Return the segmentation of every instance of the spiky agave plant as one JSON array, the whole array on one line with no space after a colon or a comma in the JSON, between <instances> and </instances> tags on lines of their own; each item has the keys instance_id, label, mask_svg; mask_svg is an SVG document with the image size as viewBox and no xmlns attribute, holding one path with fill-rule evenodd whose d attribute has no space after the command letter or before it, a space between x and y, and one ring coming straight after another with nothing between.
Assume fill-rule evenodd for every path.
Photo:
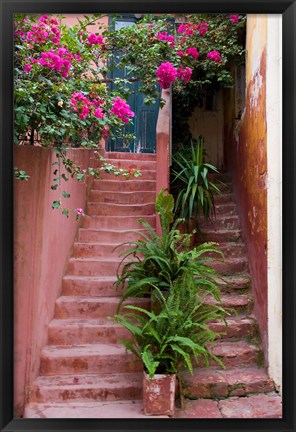
<instances>
[{"instance_id":1,"label":"spiky agave plant","mask_svg":"<svg viewBox=\"0 0 296 432\"><path fill-rule=\"evenodd\" d=\"M172 194L165 194L163 190L157 196L155 208L160 217L161 235L157 234L154 229L147 221L142 219L139 222L146 232L139 232L140 239L136 241L119 245L130 245L127 249L121 252L122 261L118 268L116 287L125 287L119 306L129 297L141 297L150 295L155 286L162 292L170 290L174 283L185 275L192 277L193 282L212 295L218 300L220 292L216 284L217 272L209 265L213 258L209 258L209 254L214 252L223 257L222 253L217 247L215 243L205 243L190 249L190 234L181 234L177 228L181 220L177 220L172 224L174 217L173 211L174 207L174 200Z\"/></svg>"},{"instance_id":2,"label":"spiky agave plant","mask_svg":"<svg viewBox=\"0 0 296 432\"><path fill-rule=\"evenodd\" d=\"M177 182L179 186L176 201L176 210L180 217L184 218L188 231L190 225L190 221L193 220L195 229L200 229L200 217L202 214L206 221L215 212L214 199L214 194L220 194L219 187L214 183L208 179L208 172L218 173L217 168L213 165L205 162L204 147L204 139L201 135L196 142L191 141L191 155L183 154L180 150L173 158L173 167L172 171L173 179L172 183Z\"/></svg>"}]
</instances>

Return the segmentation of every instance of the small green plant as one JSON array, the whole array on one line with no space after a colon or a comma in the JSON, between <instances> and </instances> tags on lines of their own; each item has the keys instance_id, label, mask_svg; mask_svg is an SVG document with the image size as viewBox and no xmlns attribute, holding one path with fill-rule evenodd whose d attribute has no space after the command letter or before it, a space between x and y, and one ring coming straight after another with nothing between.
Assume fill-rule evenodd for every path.
<instances>
[{"instance_id":1,"label":"small green plant","mask_svg":"<svg viewBox=\"0 0 296 432\"><path fill-rule=\"evenodd\" d=\"M120 306L124 300L130 297L141 297L150 295L155 286L163 292L170 290L176 280L180 280L185 274L193 278L194 282L218 299L219 291L215 282L217 275L214 269L207 265L213 259L206 255L214 252L219 256L223 256L222 252L212 243L205 243L193 248L189 248L191 234L181 234L177 227L182 219L177 220L172 224L174 217L174 200L172 194L165 194L163 190L157 196L155 208L160 218L161 234L157 234L152 226L145 220L141 219L139 222L146 232L139 232L140 239L134 242L124 243L118 246L127 245L131 246L119 255L123 257L118 269L116 287L124 286L125 290L120 302Z\"/></svg>"},{"instance_id":2,"label":"small green plant","mask_svg":"<svg viewBox=\"0 0 296 432\"><path fill-rule=\"evenodd\" d=\"M207 365L212 357L223 367L222 361L212 353L211 348L219 333L211 330L207 323L213 320L220 319L224 320L226 310L217 305L210 305L206 303L203 289L196 283L192 274L185 273L170 284L169 292L165 295L156 285L152 286L152 307L150 311L130 305L124 307L125 312L115 315L115 320L126 328L133 335L131 340L121 339L124 346L143 362L144 368L151 378L157 373L179 373L184 367L193 373L193 361L198 362L202 357Z\"/></svg>"},{"instance_id":3,"label":"small green plant","mask_svg":"<svg viewBox=\"0 0 296 432\"><path fill-rule=\"evenodd\" d=\"M195 144L194 140L191 141L191 155L181 150L173 157L174 167L172 170L173 178L173 183L177 181L179 192L176 199L176 210L180 217L185 220L187 228L189 231L190 221L193 220L195 229L200 230L200 216L202 215L206 220L215 212L214 201L214 194L220 193L219 187L208 179L208 172L218 173L217 168L211 164L205 162L204 147L204 139L201 135Z\"/></svg>"}]
</instances>

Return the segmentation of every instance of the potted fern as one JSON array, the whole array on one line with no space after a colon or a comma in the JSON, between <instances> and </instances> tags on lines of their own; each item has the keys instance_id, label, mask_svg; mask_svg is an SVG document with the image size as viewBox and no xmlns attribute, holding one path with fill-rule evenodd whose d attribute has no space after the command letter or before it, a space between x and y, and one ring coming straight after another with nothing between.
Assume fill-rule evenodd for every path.
<instances>
[{"instance_id":1,"label":"potted fern","mask_svg":"<svg viewBox=\"0 0 296 432\"><path fill-rule=\"evenodd\" d=\"M202 358L207 364L211 357L221 364L220 360L213 355L211 346L219 335L209 327L208 322L224 318L226 310L216 304L209 304L206 300L209 294L219 301L220 293L215 282L216 272L205 263L206 259L201 257L207 252L220 252L213 244L204 244L192 249L187 248L190 234L181 234L176 228L176 223L170 229L170 224L173 219L173 197L161 191L156 200L156 209L160 216L162 231L161 235L155 234L154 230L145 223L141 222L148 230L148 234L142 234L143 239L139 240L124 254L124 258L133 257L123 268L123 272L117 282L127 284L126 290L122 297L115 319L130 332L132 338L120 340L142 362L144 370L143 387L144 411L146 415L173 415L175 403L175 381L182 369L186 368L192 372L194 363ZM129 297L145 296L151 297L151 310L127 304L121 310L122 302ZM181 400L182 400L181 380L179 380Z\"/></svg>"}]
</instances>

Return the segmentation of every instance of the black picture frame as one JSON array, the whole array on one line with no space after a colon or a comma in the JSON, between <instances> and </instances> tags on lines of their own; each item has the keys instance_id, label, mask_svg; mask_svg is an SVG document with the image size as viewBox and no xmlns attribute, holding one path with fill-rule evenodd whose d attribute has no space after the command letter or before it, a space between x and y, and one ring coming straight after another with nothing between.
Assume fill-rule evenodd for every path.
<instances>
[{"instance_id":1,"label":"black picture frame","mask_svg":"<svg viewBox=\"0 0 296 432\"><path fill-rule=\"evenodd\" d=\"M295 349L295 318L296 314L295 291L295 270L296 266L295 253L295 199L296 195L295 182L295 80L296 76L295 63L296 1L254 0L245 1L185 0L151 0L147 1L135 0L108 0L98 1L54 0L48 1L0 0L1 23L0 24L1 40L0 67L0 131L1 135L0 148L1 179L0 183L1 215L0 221L1 251L0 271L1 277L1 325L0 340L1 346L0 369L0 429L5 432L26 431L56 431L111 431L115 432L132 431L202 431L296 431L295 366L296 362ZM208 12L282 14L283 22L283 211L283 341L283 419L275 419L134 419L13 419L13 145L13 115L13 13L85 13L100 12L144 13L171 12Z\"/></svg>"}]
</instances>

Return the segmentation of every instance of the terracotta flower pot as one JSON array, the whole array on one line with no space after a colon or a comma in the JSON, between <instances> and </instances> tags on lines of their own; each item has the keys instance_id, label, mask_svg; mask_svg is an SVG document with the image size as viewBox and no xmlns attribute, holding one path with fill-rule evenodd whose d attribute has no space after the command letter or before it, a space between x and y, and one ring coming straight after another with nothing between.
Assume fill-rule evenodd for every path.
<instances>
[{"instance_id":1,"label":"terracotta flower pot","mask_svg":"<svg viewBox=\"0 0 296 432\"><path fill-rule=\"evenodd\" d=\"M152 379L144 371L143 382L144 415L166 415L171 416L174 414L175 406L175 398L176 376L175 374L155 374Z\"/></svg>"}]
</instances>

